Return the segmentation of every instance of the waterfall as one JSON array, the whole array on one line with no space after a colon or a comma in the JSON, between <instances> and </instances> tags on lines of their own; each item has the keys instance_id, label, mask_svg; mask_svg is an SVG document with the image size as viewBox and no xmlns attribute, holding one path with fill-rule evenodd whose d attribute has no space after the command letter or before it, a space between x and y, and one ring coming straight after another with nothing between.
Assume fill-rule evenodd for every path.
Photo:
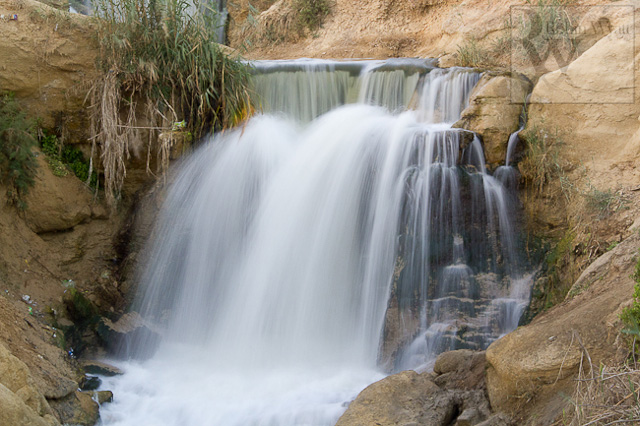
<instances>
[{"instance_id":1,"label":"waterfall","mask_svg":"<svg viewBox=\"0 0 640 426\"><path fill-rule=\"evenodd\" d=\"M228 19L227 0L215 0L215 11L217 14L216 18L217 28L216 28L218 43L223 44L227 44L226 33L226 28Z\"/></svg>"},{"instance_id":2,"label":"waterfall","mask_svg":"<svg viewBox=\"0 0 640 426\"><path fill-rule=\"evenodd\" d=\"M513 206L501 182L487 173L480 141L469 132L450 127L466 105L468 97L480 75L468 69L439 70L425 60L341 62L309 61L257 62L253 85L263 110L242 128L215 135L175 169L140 279L141 294L137 304L141 314L166 330L159 350L146 362L119 362L127 374L104 382L115 394L115 402L101 408L103 425L133 426L250 425L333 425L357 393L390 370L427 368L440 351L462 347L481 348L515 327L528 298L529 281L519 257Z\"/></svg>"}]
</instances>

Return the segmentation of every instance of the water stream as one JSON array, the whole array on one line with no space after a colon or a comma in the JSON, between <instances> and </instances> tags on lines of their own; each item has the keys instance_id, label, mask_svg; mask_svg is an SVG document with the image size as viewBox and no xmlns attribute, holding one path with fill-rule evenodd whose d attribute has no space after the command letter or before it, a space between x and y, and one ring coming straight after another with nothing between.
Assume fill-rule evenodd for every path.
<instances>
[{"instance_id":1,"label":"water stream","mask_svg":"<svg viewBox=\"0 0 640 426\"><path fill-rule=\"evenodd\" d=\"M257 62L253 88L260 97L262 111L241 128L213 136L175 169L141 276L140 313L166 330L160 348L146 361L116 362L127 374L104 380L104 388L114 391L115 401L101 408L102 425L135 426L333 425L359 390L390 372L408 368L425 369L442 350L464 347L481 348L515 327L528 300L530 282L520 256L513 202L501 182L487 173L480 141L472 133L452 128L480 75L468 69L439 70L428 60L362 61L340 62L301 60ZM133 352L144 353L148 342L139 342Z\"/></svg>"}]
</instances>

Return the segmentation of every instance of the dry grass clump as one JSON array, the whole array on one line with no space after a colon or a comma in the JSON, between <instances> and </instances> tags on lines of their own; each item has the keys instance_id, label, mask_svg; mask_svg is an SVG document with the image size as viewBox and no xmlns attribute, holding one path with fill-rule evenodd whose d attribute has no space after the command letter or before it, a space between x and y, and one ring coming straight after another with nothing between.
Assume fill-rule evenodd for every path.
<instances>
[{"instance_id":1,"label":"dry grass clump","mask_svg":"<svg viewBox=\"0 0 640 426\"><path fill-rule=\"evenodd\" d=\"M540 193L542 193L547 185L552 181L561 175L564 167L560 155L560 149L564 142L557 131L552 133L543 128L533 124L521 133L521 138L525 141L527 150L524 159L518 164L523 177L528 184Z\"/></svg>"},{"instance_id":2,"label":"dry grass clump","mask_svg":"<svg viewBox=\"0 0 640 426\"><path fill-rule=\"evenodd\" d=\"M565 417L561 424L575 426L585 426L589 425L600 426L626 424L640 424L640 371L636 362L610 368L602 366L600 371L585 372L589 369L583 364L578 376L575 392L571 401L574 408L573 413L565 413Z\"/></svg>"},{"instance_id":3,"label":"dry grass clump","mask_svg":"<svg viewBox=\"0 0 640 426\"><path fill-rule=\"evenodd\" d=\"M104 170L106 199L112 206L118 198L126 173L126 163L131 151L139 150L144 136L148 136L147 164L149 168L152 145L160 157L157 162L161 168L166 168L173 137L157 138L161 134L179 130L196 139L207 132L222 129L233 125L245 117L251 110L248 89L249 68L245 63L224 53L217 43L217 13L206 4L181 0L160 0L151 2L144 0L96 0L94 6L98 19L99 65L104 74L91 90L92 127L92 154L99 150Z\"/></svg>"},{"instance_id":4,"label":"dry grass clump","mask_svg":"<svg viewBox=\"0 0 640 426\"><path fill-rule=\"evenodd\" d=\"M297 40L301 36L298 26L298 21L297 12L291 0L280 0L271 7L260 15L257 28L257 33L262 40L268 42L293 41Z\"/></svg>"}]
</instances>

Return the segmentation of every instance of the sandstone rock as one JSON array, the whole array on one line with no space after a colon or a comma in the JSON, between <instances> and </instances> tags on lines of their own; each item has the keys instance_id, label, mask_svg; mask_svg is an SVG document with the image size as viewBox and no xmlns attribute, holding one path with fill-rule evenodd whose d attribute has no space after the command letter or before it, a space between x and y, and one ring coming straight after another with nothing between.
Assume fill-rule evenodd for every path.
<instances>
[{"instance_id":1,"label":"sandstone rock","mask_svg":"<svg viewBox=\"0 0 640 426\"><path fill-rule=\"evenodd\" d=\"M502 413L498 413L493 415L484 421L477 424L476 426L510 426L514 424L512 420L509 417Z\"/></svg>"},{"instance_id":2,"label":"sandstone rock","mask_svg":"<svg viewBox=\"0 0 640 426\"><path fill-rule=\"evenodd\" d=\"M80 389L83 391L94 391L101 385L102 381L99 377L95 376L84 376L80 384Z\"/></svg>"},{"instance_id":3,"label":"sandstone rock","mask_svg":"<svg viewBox=\"0 0 640 426\"><path fill-rule=\"evenodd\" d=\"M0 383L5 386L14 393L23 387L28 386L31 382L28 369L26 365L8 351L4 346L0 345Z\"/></svg>"},{"instance_id":4,"label":"sandstone rock","mask_svg":"<svg viewBox=\"0 0 640 426\"><path fill-rule=\"evenodd\" d=\"M11 405L12 412L19 413L21 405L12 403L10 400L14 398L19 398L22 403L31 410L23 414L28 417L32 415L44 417L52 414L51 409L45 398L37 389L34 381L27 366L21 361L10 353L4 346L0 344L0 386L14 395L10 397L6 395L4 396L9 400L5 403ZM51 423L49 419L45 419L45 424ZM2 396L0 396L0 408L2 405ZM0 412L0 419L3 417Z\"/></svg>"},{"instance_id":5,"label":"sandstone rock","mask_svg":"<svg viewBox=\"0 0 640 426\"><path fill-rule=\"evenodd\" d=\"M50 409L45 399L36 389L27 366L17 358L10 353L7 349L0 345L0 383L21 398L25 404L31 408L36 414L41 415L50 414Z\"/></svg>"},{"instance_id":6,"label":"sandstone rock","mask_svg":"<svg viewBox=\"0 0 640 426\"><path fill-rule=\"evenodd\" d=\"M34 426L56 426L60 424L53 416L49 415L41 418L35 411L25 404L23 400L17 395L12 392L4 385L0 384L0 425L7 425Z\"/></svg>"},{"instance_id":7,"label":"sandstone rock","mask_svg":"<svg viewBox=\"0 0 640 426\"><path fill-rule=\"evenodd\" d=\"M464 349L460 350L450 351L440 354L436 359L433 370L438 375L455 371L466 364L468 364L476 353L476 352L469 350Z\"/></svg>"},{"instance_id":8,"label":"sandstone rock","mask_svg":"<svg viewBox=\"0 0 640 426\"><path fill-rule=\"evenodd\" d=\"M113 393L110 391L94 391L93 394L95 400L97 400L98 404L101 405L105 403L109 403L113 401Z\"/></svg>"},{"instance_id":9,"label":"sandstone rock","mask_svg":"<svg viewBox=\"0 0 640 426\"><path fill-rule=\"evenodd\" d=\"M56 9L61 10L67 12L69 11L69 1L67 0L41 0L41 3L43 3Z\"/></svg>"},{"instance_id":10,"label":"sandstone rock","mask_svg":"<svg viewBox=\"0 0 640 426\"><path fill-rule=\"evenodd\" d=\"M58 177L53 174L47 162L45 154L39 153L38 158L38 170L34 185L29 191L25 199L27 207L24 213L25 221L34 232L40 233L62 231L72 228L91 217L91 192L74 176L70 175L63 177Z\"/></svg>"},{"instance_id":11,"label":"sandstone rock","mask_svg":"<svg viewBox=\"0 0 640 426\"><path fill-rule=\"evenodd\" d=\"M424 426L438 426L451 424L458 412L459 402L451 392L442 391L433 381L431 375L427 373L419 374L413 371L405 371L386 378L371 385L361 392L338 421L336 426L368 426L372 425L387 426L402 426L410 424L418 424Z\"/></svg>"},{"instance_id":12,"label":"sandstone rock","mask_svg":"<svg viewBox=\"0 0 640 426\"><path fill-rule=\"evenodd\" d=\"M51 406L57 413L63 424L71 424L81 426L94 426L99 418L99 406L92 398L92 394L77 391L62 399L51 401Z\"/></svg>"},{"instance_id":13,"label":"sandstone rock","mask_svg":"<svg viewBox=\"0 0 640 426\"><path fill-rule=\"evenodd\" d=\"M20 19L16 22L3 21L0 27L0 57L12 59L5 60L0 68L0 87L13 91L31 116L42 118L45 128L53 128L59 123L60 111L64 111L65 126L81 141L85 143L89 121L84 102L87 89L81 90L81 83L93 79L96 74L95 59L98 51L90 34L93 30L91 18L57 10L45 4L32 0L5 0L0 3L0 13L6 15L17 13Z\"/></svg>"},{"instance_id":14,"label":"sandstone rock","mask_svg":"<svg viewBox=\"0 0 640 426\"><path fill-rule=\"evenodd\" d=\"M465 410L460 414L456 420L455 426L472 426L477 424L481 422L483 418L476 408L471 408Z\"/></svg>"},{"instance_id":15,"label":"sandstone rock","mask_svg":"<svg viewBox=\"0 0 640 426\"><path fill-rule=\"evenodd\" d=\"M562 158L570 163L582 165L579 172L588 171L590 183L600 189L614 187L623 181L633 185L640 183L640 179L633 164L640 158L640 104L637 93L633 91L638 70L638 44L627 38L617 36L615 31L596 43L566 68L543 75L535 86L530 99L528 128L538 127L560 135L564 143L561 149ZM611 174L613 167L617 172Z\"/></svg>"},{"instance_id":16,"label":"sandstone rock","mask_svg":"<svg viewBox=\"0 0 640 426\"><path fill-rule=\"evenodd\" d=\"M435 379L435 383L445 389L467 390L484 388L485 380L485 373L486 361L485 352L474 351L462 349L441 353L436 360L434 367L434 373L438 375Z\"/></svg>"},{"instance_id":17,"label":"sandstone rock","mask_svg":"<svg viewBox=\"0 0 640 426\"><path fill-rule=\"evenodd\" d=\"M464 128L475 132L482 138L487 164L495 166L505 163L507 144L510 134L517 130L519 126L519 121L525 99L531 88L531 83L524 78L512 76L493 76L489 74L485 74L478 83L470 97L468 107L462 112L461 119L452 126L456 128Z\"/></svg>"}]
</instances>

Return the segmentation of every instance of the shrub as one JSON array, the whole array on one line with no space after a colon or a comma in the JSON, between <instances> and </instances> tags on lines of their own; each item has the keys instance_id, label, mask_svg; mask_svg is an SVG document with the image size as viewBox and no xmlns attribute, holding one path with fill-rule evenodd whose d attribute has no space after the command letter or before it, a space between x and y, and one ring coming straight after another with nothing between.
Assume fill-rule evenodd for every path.
<instances>
[{"instance_id":1,"label":"shrub","mask_svg":"<svg viewBox=\"0 0 640 426\"><path fill-rule=\"evenodd\" d=\"M0 183L7 184L7 201L21 209L27 208L23 198L29 187L33 185L37 167L35 156L31 149L36 143L36 126L34 122L28 119L19 107L12 94L0 95Z\"/></svg>"},{"instance_id":2,"label":"shrub","mask_svg":"<svg viewBox=\"0 0 640 426\"><path fill-rule=\"evenodd\" d=\"M605 218L621 209L625 208L626 202L623 196L620 192L610 189L600 190L590 185L589 190L584 193L587 204L587 206L598 213L599 218Z\"/></svg>"},{"instance_id":3,"label":"shrub","mask_svg":"<svg viewBox=\"0 0 640 426\"><path fill-rule=\"evenodd\" d=\"M80 180L86 183L93 188L97 188L98 180L97 174L92 169L91 174L91 179L89 179L90 165L84 157L83 151L71 146L64 146L57 137L58 136L45 133L41 140L41 148L44 154L48 156L49 164L52 170L53 174L60 177L68 175L68 170L72 171Z\"/></svg>"},{"instance_id":4,"label":"shrub","mask_svg":"<svg viewBox=\"0 0 640 426\"><path fill-rule=\"evenodd\" d=\"M540 194L544 190L545 186L554 178L562 174L563 168L560 162L560 147L563 143L557 132L553 135L542 129L534 125L521 133L521 137L526 143L527 151L525 157L519 166L523 176L529 184L531 184Z\"/></svg>"},{"instance_id":5,"label":"shrub","mask_svg":"<svg viewBox=\"0 0 640 426\"><path fill-rule=\"evenodd\" d=\"M635 282L633 296L633 302L631 306L624 308L619 317L625 326L624 333L632 335L636 338L640 338L640 256L636 263L634 272L631 277Z\"/></svg>"},{"instance_id":6,"label":"shrub","mask_svg":"<svg viewBox=\"0 0 640 426\"><path fill-rule=\"evenodd\" d=\"M325 19L330 12L331 8L328 0L294 0L294 7L298 12L298 22L301 29L307 28L312 32L314 32L321 27Z\"/></svg>"},{"instance_id":7,"label":"shrub","mask_svg":"<svg viewBox=\"0 0 640 426\"><path fill-rule=\"evenodd\" d=\"M458 65L465 67L478 67L489 62L488 57L488 52L481 47L480 46L475 38L472 38L465 41L463 44L459 45L457 51Z\"/></svg>"}]
</instances>

